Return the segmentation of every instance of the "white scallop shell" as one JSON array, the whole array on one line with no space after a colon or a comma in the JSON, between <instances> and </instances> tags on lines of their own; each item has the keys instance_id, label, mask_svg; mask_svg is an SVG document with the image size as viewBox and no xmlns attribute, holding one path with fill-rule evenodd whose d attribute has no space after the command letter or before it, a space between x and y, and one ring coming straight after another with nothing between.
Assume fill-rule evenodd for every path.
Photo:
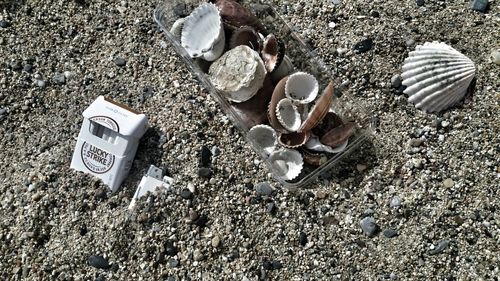
<instances>
[{"instance_id":1,"label":"white scallop shell","mask_svg":"<svg viewBox=\"0 0 500 281\"><path fill-rule=\"evenodd\" d=\"M348 140L347 140L343 143L333 148L327 145L322 144L317 136L313 136L305 143L305 147L310 150L318 152L337 153L344 151L348 144Z\"/></svg>"},{"instance_id":2,"label":"white scallop shell","mask_svg":"<svg viewBox=\"0 0 500 281\"><path fill-rule=\"evenodd\" d=\"M316 79L313 75L303 72L297 72L289 76L285 86L285 93L286 97L297 103L306 104L312 102L316 97L318 93L319 87L318 81Z\"/></svg>"},{"instance_id":3,"label":"white scallop shell","mask_svg":"<svg viewBox=\"0 0 500 281\"><path fill-rule=\"evenodd\" d=\"M417 46L415 51L409 52L409 57L405 59L402 69L402 84L407 87L403 92L409 96L408 101L414 103L416 108L422 109L427 112L437 112L445 109L453 105L462 99L466 94L469 86L475 75L475 65L470 59L453 48L444 43L432 42L427 42L422 45Z\"/></svg>"},{"instance_id":4,"label":"white scallop shell","mask_svg":"<svg viewBox=\"0 0 500 281\"><path fill-rule=\"evenodd\" d=\"M277 136L275 130L271 127L267 125L256 125L251 128L248 133L247 136L250 141L256 149L260 151L264 151L266 155L270 154L274 151L277 144Z\"/></svg>"},{"instance_id":5,"label":"white scallop shell","mask_svg":"<svg viewBox=\"0 0 500 281\"><path fill-rule=\"evenodd\" d=\"M181 44L192 58L196 58L200 57L208 61L213 61L223 54L225 42L225 37L223 25L218 9L214 4L208 3L204 3L196 8L186 19L183 24L181 36Z\"/></svg>"},{"instance_id":6,"label":"white scallop shell","mask_svg":"<svg viewBox=\"0 0 500 281\"><path fill-rule=\"evenodd\" d=\"M258 53L246 45L240 45L226 52L210 66L209 71L210 78L216 89L220 91L228 100L239 103L246 101L253 97L263 85L264 79L266 74L266 70L263 62Z\"/></svg>"},{"instance_id":7,"label":"white scallop shell","mask_svg":"<svg viewBox=\"0 0 500 281\"><path fill-rule=\"evenodd\" d=\"M297 107L289 98L284 98L278 102L276 109L276 116L281 125L287 130L291 132L295 132L300 128L301 124L301 115Z\"/></svg>"},{"instance_id":8,"label":"white scallop shell","mask_svg":"<svg viewBox=\"0 0 500 281\"><path fill-rule=\"evenodd\" d=\"M303 159L301 154L297 150L289 149L280 149L282 150L275 151L270 155L269 160L273 169L274 173L279 179L287 181L295 179L301 172L303 167Z\"/></svg>"}]
</instances>

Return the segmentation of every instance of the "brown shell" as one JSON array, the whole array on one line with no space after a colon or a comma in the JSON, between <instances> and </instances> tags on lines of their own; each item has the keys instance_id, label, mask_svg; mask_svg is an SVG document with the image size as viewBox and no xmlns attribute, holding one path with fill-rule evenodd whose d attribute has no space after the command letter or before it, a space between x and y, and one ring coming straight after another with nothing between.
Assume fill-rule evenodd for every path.
<instances>
[{"instance_id":1,"label":"brown shell","mask_svg":"<svg viewBox=\"0 0 500 281\"><path fill-rule=\"evenodd\" d=\"M260 38L257 32L253 27L248 26L244 26L235 30L232 35L229 42L229 48L232 49L240 45L244 45L248 46L254 50L260 53L262 43Z\"/></svg>"},{"instance_id":2,"label":"brown shell","mask_svg":"<svg viewBox=\"0 0 500 281\"><path fill-rule=\"evenodd\" d=\"M266 75L263 86L250 100L240 103L232 103L231 108L237 113L244 123L249 128L259 124L265 123L267 120L267 114L266 110L271 98L273 91L273 86L271 80L268 75Z\"/></svg>"},{"instance_id":3,"label":"brown shell","mask_svg":"<svg viewBox=\"0 0 500 281\"><path fill-rule=\"evenodd\" d=\"M341 117L339 116L335 113L330 111L331 112L327 112L322 121L315 126L312 130L313 134L314 134L319 137L321 137L327 133L328 131L341 125L344 123Z\"/></svg>"},{"instance_id":4,"label":"brown shell","mask_svg":"<svg viewBox=\"0 0 500 281\"><path fill-rule=\"evenodd\" d=\"M333 98L334 92L334 82L330 81L328 85L325 89L323 93L317 100L314 106L306 119L299 130L299 132L311 130L313 128L323 119L330 109Z\"/></svg>"},{"instance_id":5,"label":"brown shell","mask_svg":"<svg viewBox=\"0 0 500 281\"><path fill-rule=\"evenodd\" d=\"M344 124L343 124L334 128L329 131L323 136L320 138L320 142L331 147L335 147L341 144L347 140L354 132L355 127L355 123L351 122L348 123Z\"/></svg>"},{"instance_id":6,"label":"brown shell","mask_svg":"<svg viewBox=\"0 0 500 281\"><path fill-rule=\"evenodd\" d=\"M272 72L274 70L280 65L283 60L285 52L285 45L272 34L270 34L264 39L263 48L261 54L268 72Z\"/></svg>"},{"instance_id":7,"label":"brown shell","mask_svg":"<svg viewBox=\"0 0 500 281\"><path fill-rule=\"evenodd\" d=\"M220 14L223 20L227 25L237 28L244 26L251 26L263 34L267 34L267 33L262 23L246 8L240 4L235 1L231 0L210 0L210 2L215 4L219 8Z\"/></svg>"},{"instance_id":8,"label":"brown shell","mask_svg":"<svg viewBox=\"0 0 500 281\"><path fill-rule=\"evenodd\" d=\"M307 149L302 149L299 151L301 151L303 158L304 162L311 165L315 166L319 166L323 164L328 161L328 157L323 153L314 153Z\"/></svg>"},{"instance_id":9,"label":"brown shell","mask_svg":"<svg viewBox=\"0 0 500 281\"><path fill-rule=\"evenodd\" d=\"M288 132L280 123L277 118L276 113L276 109L279 101L285 97L285 85L288 78L288 75L280 80L274 89L271 100L269 104L268 111L268 115L269 121L271 125L277 132L286 133Z\"/></svg>"},{"instance_id":10,"label":"brown shell","mask_svg":"<svg viewBox=\"0 0 500 281\"><path fill-rule=\"evenodd\" d=\"M311 135L310 132L303 132L301 133L297 132L293 132L291 133L284 133L280 134L279 139L279 143L283 146L287 148L297 148L305 144L309 139Z\"/></svg>"}]
</instances>

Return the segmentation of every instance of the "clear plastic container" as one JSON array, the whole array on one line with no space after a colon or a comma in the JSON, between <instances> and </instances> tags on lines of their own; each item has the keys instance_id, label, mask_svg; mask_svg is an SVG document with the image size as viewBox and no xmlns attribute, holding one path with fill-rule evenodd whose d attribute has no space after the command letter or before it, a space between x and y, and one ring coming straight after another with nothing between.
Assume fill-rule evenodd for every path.
<instances>
[{"instance_id":1,"label":"clear plastic container","mask_svg":"<svg viewBox=\"0 0 500 281\"><path fill-rule=\"evenodd\" d=\"M272 33L286 45L286 54L294 65L296 71L302 71L307 72L315 76L319 83L320 93L330 81L335 79L332 70L327 67L324 62L317 58L304 42L278 14L273 6L263 1L242 0L238 2L254 13L264 25L268 32ZM276 176L274 178L288 188L301 187L308 184L323 172L335 166L342 158L356 150L374 131L371 112L360 106L356 99L346 93L336 96L332 105L333 110L345 121L352 121L356 123L356 131L349 139L346 149L340 153L334 154L325 154L329 159L320 166L305 165L299 177L291 181L285 181ZM168 40L189 69L199 80L202 84L219 103L226 114L242 132L246 137L249 129L238 115L231 107L228 101L218 92L210 81L209 77L191 57L181 45L180 40L170 32L171 28L175 21L188 15L195 8L207 1L197 0L166 0L154 10L154 20L164 32ZM273 176L277 174L263 152L256 149L250 145L267 165ZM260 5L258 11L252 8L255 4Z\"/></svg>"}]
</instances>

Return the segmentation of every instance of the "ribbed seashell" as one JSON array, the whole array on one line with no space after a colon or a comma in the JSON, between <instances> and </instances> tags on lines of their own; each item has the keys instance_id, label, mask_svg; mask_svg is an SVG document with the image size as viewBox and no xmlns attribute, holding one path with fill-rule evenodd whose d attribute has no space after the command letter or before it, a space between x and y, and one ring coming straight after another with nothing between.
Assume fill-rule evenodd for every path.
<instances>
[{"instance_id":1,"label":"ribbed seashell","mask_svg":"<svg viewBox=\"0 0 500 281\"><path fill-rule=\"evenodd\" d=\"M186 19L183 24L181 36L181 44L192 58L196 58L200 57L208 61L213 61L220 57L224 50L225 40L225 35L223 26L219 12L215 5L208 3L204 3L196 8Z\"/></svg>"},{"instance_id":2,"label":"ribbed seashell","mask_svg":"<svg viewBox=\"0 0 500 281\"><path fill-rule=\"evenodd\" d=\"M170 33L174 35L177 38L181 38L182 32L182 30L185 20L188 18L186 17L182 18L180 18L175 21L172 26L170 30Z\"/></svg>"},{"instance_id":3,"label":"ribbed seashell","mask_svg":"<svg viewBox=\"0 0 500 281\"><path fill-rule=\"evenodd\" d=\"M305 163L315 166L319 166L322 165L328 161L328 157L323 153L317 153L304 148L301 148L301 152Z\"/></svg>"},{"instance_id":4,"label":"ribbed seashell","mask_svg":"<svg viewBox=\"0 0 500 281\"><path fill-rule=\"evenodd\" d=\"M247 101L240 103L235 103L231 104L231 107L241 119L246 126L250 128L256 125L264 123L268 121L267 108L269 103L273 92L273 85L269 77L266 75L263 86L257 93L257 94Z\"/></svg>"},{"instance_id":5,"label":"ribbed seashell","mask_svg":"<svg viewBox=\"0 0 500 281\"><path fill-rule=\"evenodd\" d=\"M220 91L229 100L237 103L247 101L253 97L263 85L266 74L265 66L259 54L246 45L240 45L228 51L224 54L210 66L209 71L210 78L216 89Z\"/></svg>"},{"instance_id":6,"label":"ribbed seashell","mask_svg":"<svg viewBox=\"0 0 500 281\"><path fill-rule=\"evenodd\" d=\"M281 64L283 60L285 51L285 47L283 43L279 40L272 34L270 34L264 39L263 48L261 52L264 63L268 72L271 72L275 70L277 66Z\"/></svg>"},{"instance_id":7,"label":"ribbed seashell","mask_svg":"<svg viewBox=\"0 0 500 281\"><path fill-rule=\"evenodd\" d=\"M229 48L232 49L237 46L244 45L248 46L259 53L261 49L261 39L255 29L249 26L244 26L235 30L231 36L229 43Z\"/></svg>"},{"instance_id":8,"label":"ribbed seashell","mask_svg":"<svg viewBox=\"0 0 500 281\"><path fill-rule=\"evenodd\" d=\"M349 139L350 136L354 133L355 125L353 122L349 122L336 127L327 132L320 138L320 142L325 145L329 146L333 148L338 146L344 142Z\"/></svg>"},{"instance_id":9,"label":"ribbed seashell","mask_svg":"<svg viewBox=\"0 0 500 281\"><path fill-rule=\"evenodd\" d=\"M285 98L285 85L287 81L288 77L288 75L280 80L274 89L271 100L269 104L268 111L268 118L271 125L276 131L282 133L286 133L288 132L280 123L276 115L276 111L278 103L284 98Z\"/></svg>"},{"instance_id":10,"label":"ribbed seashell","mask_svg":"<svg viewBox=\"0 0 500 281\"><path fill-rule=\"evenodd\" d=\"M276 83L277 82L281 80L283 78L289 75L294 72L294 67L289 57L285 55L284 55L283 59L277 68L276 67L272 73L271 72L271 77L272 81Z\"/></svg>"},{"instance_id":11,"label":"ribbed seashell","mask_svg":"<svg viewBox=\"0 0 500 281\"><path fill-rule=\"evenodd\" d=\"M319 138L316 136L312 136L305 144L304 146L308 149L312 151L318 152L337 153L342 152L346 148L348 143L348 139L341 143L335 147L332 147L324 144L320 142Z\"/></svg>"},{"instance_id":12,"label":"ribbed seashell","mask_svg":"<svg viewBox=\"0 0 500 281\"><path fill-rule=\"evenodd\" d=\"M293 132L291 133L281 133L278 140L281 145L287 148L297 148L307 143L312 133L308 132Z\"/></svg>"},{"instance_id":13,"label":"ribbed seashell","mask_svg":"<svg viewBox=\"0 0 500 281\"><path fill-rule=\"evenodd\" d=\"M281 125L289 132L295 132L300 128L301 124L301 116L299 111L297 107L291 100L287 98L282 98L278 103L276 109L276 116Z\"/></svg>"},{"instance_id":14,"label":"ribbed seashell","mask_svg":"<svg viewBox=\"0 0 500 281\"><path fill-rule=\"evenodd\" d=\"M472 81L475 75L475 65L470 59L453 48L444 43L432 42L427 42L422 45L417 46L415 51L409 52L409 57L405 59L402 69L402 84L407 87L403 92L409 96L408 101L414 103L416 108L420 109L427 112L439 112L455 104L465 96L468 88Z\"/></svg>"},{"instance_id":15,"label":"ribbed seashell","mask_svg":"<svg viewBox=\"0 0 500 281\"><path fill-rule=\"evenodd\" d=\"M289 76L285 86L285 96L295 102L301 104L306 104L312 102L316 98L319 88L318 82L314 76L310 74L303 72L297 72Z\"/></svg>"},{"instance_id":16,"label":"ribbed seashell","mask_svg":"<svg viewBox=\"0 0 500 281\"><path fill-rule=\"evenodd\" d=\"M291 149L281 149L276 151L275 151L270 155L269 160L273 169L274 173L279 179L287 181L295 179L301 172L303 168L303 160L302 156L298 151Z\"/></svg>"},{"instance_id":17,"label":"ribbed seashell","mask_svg":"<svg viewBox=\"0 0 500 281\"><path fill-rule=\"evenodd\" d=\"M330 80L330 82L325 89L323 93L317 100L314 106L307 117L307 118L303 123L299 129L299 131L308 131L315 127L319 122L323 119L330 109L333 98L334 92L334 82Z\"/></svg>"},{"instance_id":18,"label":"ribbed seashell","mask_svg":"<svg viewBox=\"0 0 500 281\"><path fill-rule=\"evenodd\" d=\"M235 1L231 0L211 0L210 2L214 3L218 7L220 11L221 16L226 24L227 25L233 28L238 28L244 26L249 26L253 27L258 31L264 34L267 34L265 28L262 24L250 11L240 4Z\"/></svg>"},{"instance_id":19,"label":"ribbed seashell","mask_svg":"<svg viewBox=\"0 0 500 281\"><path fill-rule=\"evenodd\" d=\"M248 138L254 147L259 151L263 151L267 156L274 151L277 144L277 137L276 133L273 128L267 125L256 125L250 129L247 135Z\"/></svg>"}]
</instances>

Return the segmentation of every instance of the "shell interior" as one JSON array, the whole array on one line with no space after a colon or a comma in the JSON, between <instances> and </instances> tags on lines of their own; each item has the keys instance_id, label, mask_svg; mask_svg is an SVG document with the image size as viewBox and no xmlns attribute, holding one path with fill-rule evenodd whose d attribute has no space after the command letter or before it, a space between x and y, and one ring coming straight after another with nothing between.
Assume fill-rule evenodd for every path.
<instances>
[{"instance_id":1,"label":"shell interior","mask_svg":"<svg viewBox=\"0 0 500 281\"><path fill-rule=\"evenodd\" d=\"M285 86L285 93L286 97L298 103L309 103L313 101L316 97L318 93L319 87L318 81L316 79L313 75L303 72L297 72L291 75L290 75Z\"/></svg>"},{"instance_id":2,"label":"shell interior","mask_svg":"<svg viewBox=\"0 0 500 281\"><path fill-rule=\"evenodd\" d=\"M282 150L275 151L270 155L269 160L275 172L275 174L279 179L287 181L295 179L301 172L303 167L303 160L302 156L298 151L291 149L280 149Z\"/></svg>"},{"instance_id":3,"label":"shell interior","mask_svg":"<svg viewBox=\"0 0 500 281\"><path fill-rule=\"evenodd\" d=\"M327 145L325 145L320 142L318 137L314 136L313 136L305 143L305 147L310 150L312 151L321 152L334 153L338 153L342 152L346 148L348 144L348 140L346 140L342 143L338 145L335 147L331 147Z\"/></svg>"},{"instance_id":4,"label":"shell interior","mask_svg":"<svg viewBox=\"0 0 500 281\"><path fill-rule=\"evenodd\" d=\"M287 130L291 132L295 132L300 128L301 122L301 116L299 111L296 105L288 98L284 98L278 102L276 110L276 116L281 125Z\"/></svg>"},{"instance_id":5,"label":"shell interior","mask_svg":"<svg viewBox=\"0 0 500 281\"><path fill-rule=\"evenodd\" d=\"M256 125L249 130L248 135L249 139L256 149L260 151L264 151L267 156L274 151L277 144L277 137L275 132L273 128L267 125Z\"/></svg>"},{"instance_id":6,"label":"shell interior","mask_svg":"<svg viewBox=\"0 0 500 281\"><path fill-rule=\"evenodd\" d=\"M254 28L248 26L244 26L234 31L229 42L229 48L232 49L240 45L244 45L248 46L254 50L259 51L260 51L261 45L261 40Z\"/></svg>"},{"instance_id":7,"label":"shell interior","mask_svg":"<svg viewBox=\"0 0 500 281\"><path fill-rule=\"evenodd\" d=\"M408 58L406 58L402 68L403 72L401 76L403 80L402 84L407 87L403 92L409 96L408 101L414 103L416 107L427 112L437 112L445 109L455 104L465 96L468 88L474 77L476 69L474 63L467 57L451 47L443 43L432 42L428 42L423 45L417 46L415 51L410 52Z\"/></svg>"},{"instance_id":8,"label":"shell interior","mask_svg":"<svg viewBox=\"0 0 500 281\"><path fill-rule=\"evenodd\" d=\"M271 74L271 77L272 81L277 82L279 81L286 76L290 74L294 71L294 67L289 57L285 55L284 55L283 59L279 65L279 66L275 68Z\"/></svg>"}]
</instances>

